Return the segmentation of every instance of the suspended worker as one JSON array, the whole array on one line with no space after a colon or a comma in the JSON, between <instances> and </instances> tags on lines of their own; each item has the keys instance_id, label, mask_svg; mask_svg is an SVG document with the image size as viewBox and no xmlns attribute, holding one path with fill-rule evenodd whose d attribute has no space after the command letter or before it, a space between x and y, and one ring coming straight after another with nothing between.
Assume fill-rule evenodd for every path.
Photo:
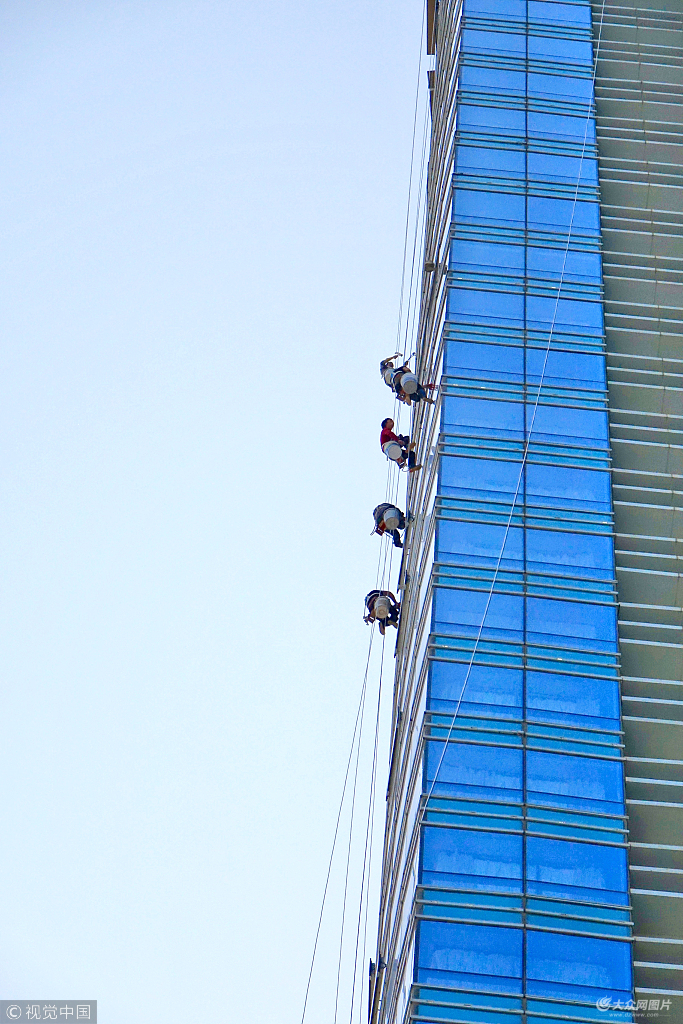
<instances>
[{"instance_id":1,"label":"suspended worker","mask_svg":"<svg viewBox=\"0 0 683 1024\"><path fill-rule=\"evenodd\" d=\"M398 628L400 609L400 604L390 591L380 590L373 590L366 596L365 601L366 614L363 619L367 624L377 621L381 635L385 635L387 624Z\"/></svg>"},{"instance_id":2,"label":"suspended worker","mask_svg":"<svg viewBox=\"0 0 683 1024\"><path fill-rule=\"evenodd\" d=\"M433 405L435 400L427 396L427 389L431 390L435 389L435 384L422 385L415 374L410 370L408 361L399 366L395 366L394 362L401 353L380 361L380 374L385 382L394 392L400 401L410 405L412 401L418 403L421 399Z\"/></svg>"},{"instance_id":3,"label":"suspended worker","mask_svg":"<svg viewBox=\"0 0 683 1024\"><path fill-rule=\"evenodd\" d=\"M386 532L393 537L393 545L398 548L403 548L400 532L405 530L407 522L406 517L403 512L391 503L386 502L377 506L373 511L373 515L375 526L373 533L381 536Z\"/></svg>"},{"instance_id":4,"label":"suspended worker","mask_svg":"<svg viewBox=\"0 0 683 1024\"><path fill-rule=\"evenodd\" d=\"M380 445L387 458L396 462L401 469L407 465L409 472L420 470L421 465L416 464L416 458L413 450L415 443L410 441L409 435L397 435L393 432L394 422L391 418L385 418L381 424Z\"/></svg>"}]
</instances>

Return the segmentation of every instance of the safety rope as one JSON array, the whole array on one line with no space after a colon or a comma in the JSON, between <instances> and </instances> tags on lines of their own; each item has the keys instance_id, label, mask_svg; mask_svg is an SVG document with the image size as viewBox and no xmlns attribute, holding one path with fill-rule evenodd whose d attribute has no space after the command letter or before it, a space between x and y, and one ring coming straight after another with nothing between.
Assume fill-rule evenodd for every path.
<instances>
[{"instance_id":1,"label":"safety rope","mask_svg":"<svg viewBox=\"0 0 683 1024\"><path fill-rule=\"evenodd\" d=\"M415 143L417 128L420 82L422 70L423 46L425 30L426 13L423 9L419 54L417 79L415 97L410 166L408 192L408 198L404 236L403 263L400 291L397 333L397 347L396 351L400 351L401 327L403 307L406 270L406 264L412 195L414 161L415 155Z\"/></svg>"},{"instance_id":2,"label":"safety rope","mask_svg":"<svg viewBox=\"0 0 683 1024\"><path fill-rule=\"evenodd\" d=\"M359 731L359 741L357 745L351 804L349 833L347 851L342 912L338 958L335 997L334 1024L337 1024L338 1003L344 940L344 931L348 890L348 886L354 825L354 816L359 764L360 760L361 742L364 714L365 697L364 696Z\"/></svg>"},{"instance_id":3,"label":"safety rope","mask_svg":"<svg viewBox=\"0 0 683 1024\"><path fill-rule=\"evenodd\" d=\"M301 1024L304 1024L318 944L326 902L334 857L351 765L362 710L364 706L374 631L373 627L370 638L361 694L355 720L350 751L348 757L333 839L321 904L306 988L301 1020Z\"/></svg>"},{"instance_id":4,"label":"safety rope","mask_svg":"<svg viewBox=\"0 0 683 1024\"><path fill-rule=\"evenodd\" d=\"M373 621L361 691L335 826L304 999L301 1024L305 1021L315 962L349 780L354 751L356 755L350 814L341 927L338 954L334 1020L336 1024L338 1011L350 866L356 801L356 792L370 664L376 625ZM368 809L366 821L359 908L356 930L350 1013L351 1022L354 1016L358 969L364 965L367 942L367 929L372 860L379 735L385 643L386 635L382 640ZM408 242L413 204L414 170L425 23L425 15L423 11L414 113L405 233L397 331L397 342L401 339L407 269ZM413 287L417 242L422 206L422 186L425 168L425 144L423 139L418 190L418 201L415 219L411 273L406 316L406 340L411 320L414 324ZM376 577L376 589L383 589L391 576L394 551L392 543L380 547ZM386 500L397 505L402 476L400 472L393 474L391 461L387 467ZM394 395L394 423L400 432L401 404ZM364 892L365 900L362 957L359 965L360 934ZM362 1009L365 977L363 971L357 1006ZM405 358L406 345L405 341L402 351Z\"/></svg>"},{"instance_id":5,"label":"safety rope","mask_svg":"<svg viewBox=\"0 0 683 1024\"><path fill-rule=\"evenodd\" d=\"M370 791L365 836L363 863L360 892L361 896L359 903L354 958L353 981L351 997L351 1007L350 1020L353 1021L355 1002L356 981L359 964L358 958L363 906L363 895L367 868L367 891L365 901L365 922L363 930L363 947L360 962L362 972L359 999L359 1006L363 1006L364 983L365 979L364 967L366 952L367 924L370 896L370 880L371 876L374 816L378 754L378 745L381 703L381 686L383 674L385 643L382 644L376 714Z\"/></svg>"}]
</instances>

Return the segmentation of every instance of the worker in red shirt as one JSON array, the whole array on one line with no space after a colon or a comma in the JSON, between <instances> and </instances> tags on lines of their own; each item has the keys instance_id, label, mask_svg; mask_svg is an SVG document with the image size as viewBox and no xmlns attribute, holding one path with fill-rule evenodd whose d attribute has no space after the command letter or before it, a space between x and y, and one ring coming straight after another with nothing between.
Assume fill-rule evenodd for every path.
<instances>
[{"instance_id":1,"label":"worker in red shirt","mask_svg":"<svg viewBox=\"0 0 683 1024\"><path fill-rule=\"evenodd\" d=\"M409 473L423 468L416 463L416 458L413 450L415 442L411 442L409 436L403 435L397 435L393 432L394 422L391 418L386 418L381 422L380 446L387 457L398 464L399 468L403 468L407 464Z\"/></svg>"}]
</instances>

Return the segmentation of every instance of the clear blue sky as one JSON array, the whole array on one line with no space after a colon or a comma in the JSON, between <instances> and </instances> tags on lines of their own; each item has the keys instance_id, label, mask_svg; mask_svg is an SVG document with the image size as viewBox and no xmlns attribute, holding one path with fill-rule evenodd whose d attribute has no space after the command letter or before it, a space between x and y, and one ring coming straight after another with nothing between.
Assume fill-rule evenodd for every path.
<instances>
[{"instance_id":1,"label":"clear blue sky","mask_svg":"<svg viewBox=\"0 0 683 1024\"><path fill-rule=\"evenodd\" d=\"M379 420L393 410L376 365L395 345L422 0L252 0L6 0L0 11L2 174L2 551L0 804L3 826L0 883L0 998L98 998L102 1022L196 1024L201 1020L278 1024L297 1023L368 639L361 617L363 596L374 583L379 541L370 537L372 507L384 497L386 469L377 441ZM329 932L324 935L309 1021L332 1022L340 878L335 875ZM388 740L383 734L380 761L385 771Z\"/></svg>"}]
</instances>

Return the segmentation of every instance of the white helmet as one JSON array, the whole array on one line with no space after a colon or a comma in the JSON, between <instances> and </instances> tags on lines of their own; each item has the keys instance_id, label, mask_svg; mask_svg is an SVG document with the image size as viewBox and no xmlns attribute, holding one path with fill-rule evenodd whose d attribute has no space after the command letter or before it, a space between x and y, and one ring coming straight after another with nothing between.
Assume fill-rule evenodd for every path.
<instances>
[{"instance_id":1,"label":"white helmet","mask_svg":"<svg viewBox=\"0 0 683 1024\"><path fill-rule=\"evenodd\" d=\"M385 619L389 617L391 608L389 598L385 596L378 596L375 601L373 611L376 618Z\"/></svg>"}]
</instances>

